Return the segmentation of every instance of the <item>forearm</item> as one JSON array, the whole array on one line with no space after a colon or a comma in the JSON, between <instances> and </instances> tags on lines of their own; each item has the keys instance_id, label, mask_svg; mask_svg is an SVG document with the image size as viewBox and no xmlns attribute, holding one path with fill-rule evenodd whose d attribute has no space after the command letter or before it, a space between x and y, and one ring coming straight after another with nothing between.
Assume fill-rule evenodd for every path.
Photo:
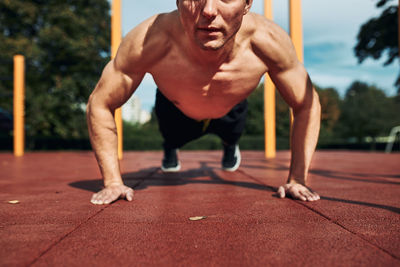
<instances>
[{"instance_id":1,"label":"forearm","mask_svg":"<svg viewBox=\"0 0 400 267\"><path fill-rule=\"evenodd\" d=\"M123 184L121 176L118 158L117 145L118 140L116 127L112 111L106 108L95 107L97 105L89 104L88 106L87 119L90 138L93 149L102 175L104 180L104 184L106 187L113 184Z\"/></svg>"},{"instance_id":2,"label":"forearm","mask_svg":"<svg viewBox=\"0 0 400 267\"><path fill-rule=\"evenodd\" d=\"M314 94L313 101L310 107L301 109L294 113L294 118L291 136L291 162L288 183L299 183L305 185L306 183L308 172L311 162L311 160L317 144L319 134L321 110L318 98L315 92Z\"/></svg>"}]
</instances>

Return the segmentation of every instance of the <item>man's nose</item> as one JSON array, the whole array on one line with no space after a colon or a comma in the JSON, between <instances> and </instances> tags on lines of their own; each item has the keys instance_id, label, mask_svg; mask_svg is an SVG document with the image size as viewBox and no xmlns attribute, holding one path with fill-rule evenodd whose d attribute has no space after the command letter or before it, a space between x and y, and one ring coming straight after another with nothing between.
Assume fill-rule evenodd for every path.
<instances>
[{"instance_id":1,"label":"man's nose","mask_svg":"<svg viewBox=\"0 0 400 267\"><path fill-rule=\"evenodd\" d=\"M204 6L202 11L202 15L208 18L211 18L217 16L217 1L219 0L204 0Z\"/></svg>"}]
</instances>

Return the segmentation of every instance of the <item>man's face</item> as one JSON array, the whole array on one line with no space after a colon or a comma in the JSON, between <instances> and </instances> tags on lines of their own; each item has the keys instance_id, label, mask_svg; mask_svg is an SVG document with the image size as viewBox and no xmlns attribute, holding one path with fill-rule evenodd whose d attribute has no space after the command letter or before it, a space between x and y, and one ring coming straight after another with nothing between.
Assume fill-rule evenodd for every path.
<instances>
[{"instance_id":1,"label":"man's face","mask_svg":"<svg viewBox=\"0 0 400 267\"><path fill-rule=\"evenodd\" d=\"M228 40L229 40L236 34L240 27L242 22L243 16L249 11L252 1L246 0L177 0L178 11L179 11L181 22L188 36L200 47L205 50L217 50L224 46Z\"/></svg>"}]
</instances>

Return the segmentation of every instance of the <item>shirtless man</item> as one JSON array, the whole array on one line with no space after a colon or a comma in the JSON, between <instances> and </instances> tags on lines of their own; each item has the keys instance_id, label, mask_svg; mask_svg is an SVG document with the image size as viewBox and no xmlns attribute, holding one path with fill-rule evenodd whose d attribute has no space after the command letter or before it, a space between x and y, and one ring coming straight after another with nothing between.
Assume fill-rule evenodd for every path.
<instances>
[{"instance_id":1,"label":"shirtless man","mask_svg":"<svg viewBox=\"0 0 400 267\"><path fill-rule=\"evenodd\" d=\"M318 194L305 187L308 171L318 138L320 123L320 105L318 96L304 67L298 60L293 46L289 37L279 26L259 15L249 12L253 0L177 0L177 10L170 13L154 15L130 31L121 44L116 57L107 64L97 85L89 99L87 113L89 131L92 145L104 180L104 189L92 196L91 203L96 204L108 204L120 198L133 200L133 190L125 185L122 180L117 155L117 134L113 116L114 110L126 102L134 92L147 72L151 74L161 93L188 117L197 120L216 119L224 116L236 105L248 97L257 85L264 74L268 73L282 96L293 110L294 118L291 141L291 162L287 183L278 188L278 195L282 198L288 196L305 201L319 200Z\"/></svg>"}]
</instances>

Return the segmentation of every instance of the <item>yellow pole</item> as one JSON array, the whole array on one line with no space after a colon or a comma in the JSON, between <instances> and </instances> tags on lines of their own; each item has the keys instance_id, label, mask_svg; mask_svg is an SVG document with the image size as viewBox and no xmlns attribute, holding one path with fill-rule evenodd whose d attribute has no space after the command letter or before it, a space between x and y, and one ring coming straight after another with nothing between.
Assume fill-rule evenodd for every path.
<instances>
[{"instance_id":1,"label":"yellow pole","mask_svg":"<svg viewBox=\"0 0 400 267\"><path fill-rule=\"evenodd\" d=\"M264 109L265 143L265 158L276 158L276 128L275 123L276 119L275 108L275 87L268 74L266 74L264 81ZM264 16L268 19L273 20L272 4L272 0L264 0Z\"/></svg>"},{"instance_id":2,"label":"yellow pole","mask_svg":"<svg viewBox=\"0 0 400 267\"><path fill-rule=\"evenodd\" d=\"M111 28L111 58L114 59L117 53L118 48L122 40L121 16L121 0L112 0L112 5ZM122 113L121 108L115 109L115 120L117 129L118 141L118 159L123 159L123 132Z\"/></svg>"},{"instance_id":3,"label":"yellow pole","mask_svg":"<svg viewBox=\"0 0 400 267\"><path fill-rule=\"evenodd\" d=\"M264 0L264 16L268 19L273 20L273 13L272 4L272 0Z\"/></svg>"},{"instance_id":4,"label":"yellow pole","mask_svg":"<svg viewBox=\"0 0 400 267\"><path fill-rule=\"evenodd\" d=\"M300 62L304 63L303 41L302 17L301 1L302 0L289 0L289 18L290 16L289 22L289 26L290 36L294 45L296 52L298 58ZM291 127L293 123L293 112L291 108L290 111L290 115Z\"/></svg>"},{"instance_id":5,"label":"yellow pole","mask_svg":"<svg viewBox=\"0 0 400 267\"><path fill-rule=\"evenodd\" d=\"M296 51L299 61L302 62L304 61L303 54L303 38L302 19L301 0L289 0L289 4L290 24L290 35Z\"/></svg>"},{"instance_id":6,"label":"yellow pole","mask_svg":"<svg viewBox=\"0 0 400 267\"><path fill-rule=\"evenodd\" d=\"M400 0L398 2L398 46L399 58L400 56Z\"/></svg>"},{"instance_id":7,"label":"yellow pole","mask_svg":"<svg viewBox=\"0 0 400 267\"><path fill-rule=\"evenodd\" d=\"M20 55L15 55L13 59L14 61L14 86L13 109L14 131L14 155L18 157L24 155L25 136L24 129L24 105L25 83L25 63L24 56Z\"/></svg>"}]
</instances>

